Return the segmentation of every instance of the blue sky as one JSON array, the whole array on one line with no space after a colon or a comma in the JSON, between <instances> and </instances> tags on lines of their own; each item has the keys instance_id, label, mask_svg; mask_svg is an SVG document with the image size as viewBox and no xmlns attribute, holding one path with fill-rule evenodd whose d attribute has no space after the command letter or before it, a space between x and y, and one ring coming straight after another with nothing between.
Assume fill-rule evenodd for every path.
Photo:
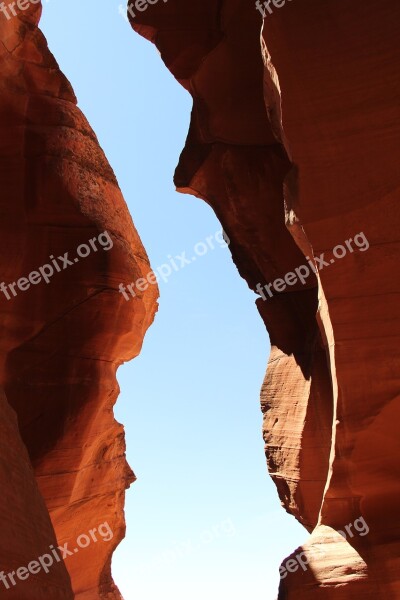
<instances>
[{"instance_id":1,"label":"blue sky","mask_svg":"<svg viewBox=\"0 0 400 600\"><path fill-rule=\"evenodd\" d=\"M229 251L216 244L216 248L172 276L167 284L160 284L160 311L145 340L141 356L120 369L118 377L122 391L114 414L125 425L129 462L138 478L126 497L127 536L114 556L112 573L126 600L200 600L228 597L232 600L275 600L278 583L279 562L307 538L307 533L280 506L276 491L267 474L263 448L259 394L269 353L269 340L254 303L255 297L233 265ZM95 131L114 170L153 267L159 266L172 256L193 250L194 245L221 229L216 217L204 201L176 193L171 179L187 134L192 100L165 68L155 47L135 34L118 12L118 0L103 5L95 0L52 1L46 4L41 25L51 49L74 88L80 106Z\"/></svg>"}]
</instances>

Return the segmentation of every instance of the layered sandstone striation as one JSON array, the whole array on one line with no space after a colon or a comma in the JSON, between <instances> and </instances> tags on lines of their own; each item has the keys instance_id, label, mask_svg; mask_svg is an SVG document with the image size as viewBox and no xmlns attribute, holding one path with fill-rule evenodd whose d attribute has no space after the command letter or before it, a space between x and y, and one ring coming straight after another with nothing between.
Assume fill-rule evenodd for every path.
<instances>
[{"instance_id":1,"label":"layered sandstone striation","mask_svg":"<svg viewBox=\"0 0 400 600\"><path fill-rule=\"evenodd\" d=\"M53 275L50 282L37 282L27 290L0 294L1 344L0 446L1 514L0 551L4 573L16 571L59 545L75 550L77 538L107 522L112 533L96 541L48 569L7 589L0 581L0 596L13 600L72 600L121 599L111 577L111 555L124 534L124 491L135 478L125 459L124 428L114 420L113 407L118 395L117 366L137 355L156 310L156 285L127 303L118 291L118 283L142 277L150 271L148 259L126 207L114 175L89 124L76 105L76 99L37 26L41 7L34 5L10 20L0 16L0 97L1 281L8 285L51 262L49 257L76 256L76 248L92 239L111 240L107 248L97 243L97 250Z\"/></svg>"},{"instance_id":2,"label":"layered sandstone striation","mask_svg":"<svg viewBox=\"0 0 400 600\"><path fill-rule=\"evenodd\" d=\"M399 532L397 471L399 402L398 233L399 68L400 6L396 0L294 0L283 4L264 19L249 0L176 0L151 6L130 21L135 30L158 46L164 63L194 98L189 134L175 174L176 189L199 196L211 205L231 240L232 259L254 292L311 260L316 273L257 303L270 335L272 351L261 397L267 462L284 507L299 520L312 535L301 549L309 562L308 568L286 571L279 590L279 599L400 598ZM317 258L362 232L368 243L321 267ZM369 534L361 536L350 526L346 539L337 533L361 517L368 523Z\"/></svg>"}]
</instances>

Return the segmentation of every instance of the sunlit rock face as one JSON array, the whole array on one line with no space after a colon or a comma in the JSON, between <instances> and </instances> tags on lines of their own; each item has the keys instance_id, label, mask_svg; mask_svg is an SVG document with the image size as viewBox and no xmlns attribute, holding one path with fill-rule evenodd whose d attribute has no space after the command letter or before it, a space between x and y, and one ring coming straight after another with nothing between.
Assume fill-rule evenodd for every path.
<instances>
[{"instance_id":1,"label":"sunlit rock face","mask_svg":"<svg viewBox=\"0 0 400 600\"><path fill-rule=\"evenodd\" d=\"M116 600L122 598L112 580L110 566L113 551L124 535L124 490L135 478L125 460L124 428L114 420L113 409L119 391L115 372L121 363L137 355L156 309L157 286L153 285L127 302L119 292L119 282L131 282L149 273L148 258L135 229L113 173L88 122L77 107L72 87L60 71L37 25L42 8L33 4L10 19L0 13L0 152L1 226L0 245L2 290L0 296L1 341L0 464L2 534L0 538L1 568L7 576L0 584L0 597L12 600ZM52 566L33 575L20 570L21 579L15 572L38 558L55 550L58 544L65 550L65 562L54 558ZM46 277L27 279L44 264L53 269L53 275ZM68 251L69 263L60 260ZM14 572L15 585L7 575Z\"/></svg>"},{"instance_id":2,"label":"sunlit rock face","mask_svg":"<svg viewBox=\"0 0 400 600\"><path fill-rule=\"evenodd\" d=\"M396 0L286 0L278 0L263 19L253 2L246 0L176 0L153 5L129 18L134 29L156 44L166 65L193 97L193 111L189 134L175 174L176 189L199 196L212 206L231 240L232 258L251 289L259 293L258 307L271 337L272 351L261 396L268 467L284 507L298 519L312 535L294 555L305 552L304 567L283 561L279 599L400 598L399 561L398 477L399 363L398 275L399 253L398 153L399 147L398 94L400 6Z\"/></svg>"}]
</instances>

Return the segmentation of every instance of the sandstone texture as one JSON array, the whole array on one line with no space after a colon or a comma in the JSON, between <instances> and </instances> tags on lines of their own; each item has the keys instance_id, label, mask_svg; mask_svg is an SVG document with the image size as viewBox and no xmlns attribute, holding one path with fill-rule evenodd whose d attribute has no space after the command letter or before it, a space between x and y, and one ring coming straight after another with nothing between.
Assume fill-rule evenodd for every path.
<instances>
[{"instance_id":1,"label":"sandstone texture","mask_svg":"<svg viewBox=\"0 0 400 600\"><path fill-rule=\"evenodd\" d=\"M1 214L0 227L1 282L13 283L69 251L71 265L56 272L47 284L43 279L23 291L0 293L1 342L0 447L1 514L0 569L6 573L15 571L60 545L73 551L63 562L55 562L47 574L43 571L7 589L0 581L0 598L15 600L116 600L122 598L111 577L111 554L124 535L124 491L135 478L125 459L124 428L114 420L113 407L119 392L115 372L121 363L137 355L156 310L157 286L150 286L146 292L127 303L118 291L119 282L132 281L150 272L148 259L129 214L114 175L89 124L76 105L76 99L37 26L42 8L34 5L10 21L0 14L0 165ZM89 546L74 554L77 538L107 522L112 534L90 540ZM100 237L111 242L75 261L78 247Z\"/></svg>"},{"instance_id":2,"label":"sandstone texture","mask_svg":"<svg viewBox=\"0 0 400 600\"><path fill-rule=\"evenodd\" d=\"M267 463L283 506L301 522L311 535L300 550L309 564L304 568L283 568L278 600L320 599L400 598L398 457L399 453L399 250L399 130L400 4L395 0L290 0L263 18L251 0L176 0L151 6L131 19L132 28L157 45L166 66L194 98L190 131L175 174L177 190L198 196L211 205L230 239L233 259L251 289L260 294L257 305L271 337L272 351L261 395ZM260 288L308 264L312 272L303 282L299 280L263 299ZM354 524L361 517L368 526L368 533L357 531ZM352 250L344 244L352 239Z\"/></svg>"}]
</instances>

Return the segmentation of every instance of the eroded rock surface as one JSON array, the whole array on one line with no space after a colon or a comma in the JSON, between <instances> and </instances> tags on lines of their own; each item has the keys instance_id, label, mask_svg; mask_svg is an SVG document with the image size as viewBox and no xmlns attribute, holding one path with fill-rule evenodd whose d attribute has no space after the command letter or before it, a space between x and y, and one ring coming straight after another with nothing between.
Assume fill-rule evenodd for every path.
<instances>
[{"instance_id":1,"label":"eroded rock surface","mask_svg":"<svg viewBox=\"0 0 400 600\"><path fill-rule=\"evenodd\" d=\"M47 283L42 279L23 291L15 286L0 294L1 343L1 466L1 568L6 574L25 566L58 545L69 548L64 564L55 561L48 574L42 572L7 588L0 580L0 596L15 600L109 600L121 597L111 578L111 555L124 534L124 490L135 478L125 460L124 428L114 420L113 407L119 392L115 373L119 365L137 355L156 309L156 285L127 303L118 291L119 282L136 280L150 271L148 259L131 220L114 175L86 119L78 109L72 88L61 72L37 26L41 8L33 5L9 21L0 14L0 101L1 279L7 286L55 259L60 267ZM109 529L102 527L103 536L90 537L89 545L75 553L77 539L107 522ZM98 241L87 257L76 260L77 248L93 239ZM56 260L68 252L71 265Z\"/></svg>"},{"instance_id":2,"label":"eroded rock surface","mask_svg":"<svg viewBox=\"0 0 400 600\"><path fill-rule=\"evenodd\" d=\"M308 263L311 272L304 282L299 280L258 300L258 307L270 334L272 350L261 399L268 466L283 504L312 534L303 549L310 563L304 568L283 571L279 599L319 598L336 599L400 597L398 485L399 354L398 281L399 250L398 153L399 149L398 88L400 23L399 4L396 0L291 0L263 19L249 0L176 0L151 6L130 20L134 29L156 44L167 67L192 95L194 102L189 135L175 174L177 190L197 195L211 205L231 240L232 259L254 292ZM368 525L368 533L360 535L353 525L361 516ZM342 258L331 253L340 244L346 250ZM335 532L350 526L346 539ZM326 554L314 551L323 544Z\"/></svg>"}]
</instances>

